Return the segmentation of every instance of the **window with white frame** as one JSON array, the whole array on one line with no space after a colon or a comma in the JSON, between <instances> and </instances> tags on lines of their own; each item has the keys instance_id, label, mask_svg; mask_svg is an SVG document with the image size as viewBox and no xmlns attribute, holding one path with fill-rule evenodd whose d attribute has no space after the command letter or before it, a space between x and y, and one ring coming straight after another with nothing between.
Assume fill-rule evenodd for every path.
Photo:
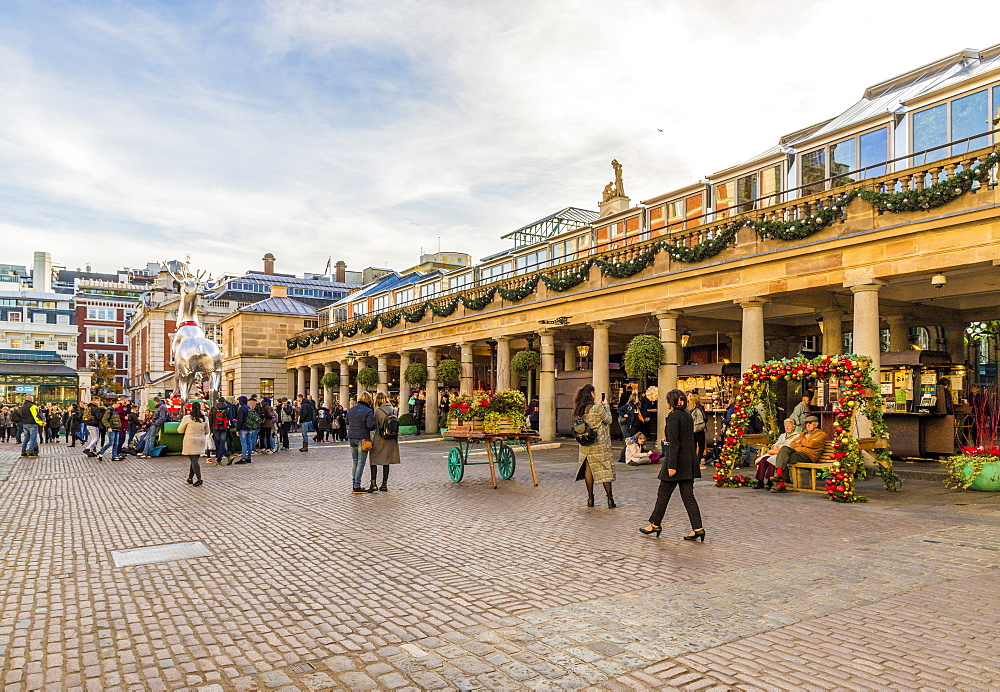
<instances>
[{"instance_id":1,"label":"window with white frame","mask_svg":"<svg viewBox=\"0 0 1000 692\"><path fill-rule=\"evenodd\" d=\"M510 260L490 266L484 267L480 269L480 278L481 282L486 283L499 280L507 276L511 275L513 268L513 264Z\"/></svg>"},{"instance_id":2,"label":"window with white frame","mask_svg":"<svg viewBox=\"0 0 1000 692\"><path fill-rule=\"evenodd\" d=\"M87 312L87 318L91 320L111 321L115 321L117 311L112 308L106 308L88 307Z\"/></svg>"},{"instance_id":3,"label":"window with white frame","mask_svg":"<svg viewBox=\"0 0 1000 692\"><path fill-rule=\"evenodd\" d=\"M22 321L22 314L19 312L8 312L8 320L12 322L18 322Z\"/></svg>"},{"instance_id":4,"label":"window with white frame","mask_svg":"<svg viewBox=\"0 0 1000 692\"><path fill-rule=\"evenodd\" d=\"M357 301L352 304L352 315L355 317L364 316L367 312L367 301Z\"/></svg>"},{"instance_id":5,"label":"window with white frame","mask_svg":"<svg viewBox=\"0 0 1000 692\"><path fill-rule=\"evenodd\" d=\"M223 343L223 330L221 325L216 324L204 325L204 330L206 338L207 338L221 347Z\"/></svg>"},{"instance_id":6,"label":"window with white frame","mask_svg":"<svg viewBox=\"0 0 1000 692\"><path fill-rule=\"evenodd\" d=\"M87 343L116 343L116 330L111 328L101 328L87 327Z\"/></svg>"},{"instance_id":7,"label":"window with white frame","mask_svg":"<svg viewBox=\"0 0 1000 692\"><path fill-rule=\"evenodd\" d=\"M452 290L456 290L471 285L473 281L473 276L472 272L466 272L457 276L450 277L449 282L449 288Z\"/></svg>"},{"instance_id":8,"label":"window with white frame","mask_svg":"<svg viewBox=\"0 0 1000 692\"><path fill-rule=\"evenodd\" d=\"M57 350L60 351L68 351L69 349L69 342L65 341L61 341L57 342Z\"/></svg>"},{"instance_id":9,"label":"window with white frame","mask_svg":"<svg viewBox=\"0 0 1000 692\"><path fill-rule=\"evenodd\" d=\"M912 118L912 151L917 152L934 149L914 158L913 165L919 165L987 146L990 138L985 133L993 129L991 117L1000 105L1000 85L987 88L914 112ZM948 142L972 137L967 141L944 147Z\"/></svg>"},{"instance_id":10,"label":"window with white frame","mask_svg":"<svg viewBox=\"0 0 1000 692\"><path fill-rule=\"evenodd\" d=\"M315 329L319 327L319 319L304 319L303 322L303 329Z\"/></svg>"},{"instance_id":11,"label":"window with white frame","mask_svg":"<svg viewBox=\"0 0 1000 692\"><path fill-rule=\"evenodd\" d=\"M395 304L400 305L410 302L413 298L413 291L412 287L408 287L408 288L400 290L395 293Z\"/></svg>"},{"instance_id":12,"label":"window with white frame","mask_svg":"<svg viewBox=\"0 0 1000 692\"><path fill-rule=\"evenodd\" d=\"M18 338L10 338L10 344L12 349L18 349L22 348L22 340Z\"/></svg>"},{"instance_id":13,"label":"window with white frame","mask_svg":"<svg viewBox=\"0 0 1000 692\"><path fill-rule=\"evenodd\" d=\"M889 157L889 127L885 126L867 132L845 138L815 150L800 155L802 195L807 195L867 178L885 174L885 164Z\"/></svg>"},{"instance_id":14,"label":"window with white frame","mask_svg":"<svg viewBox=\"0 0 1000 692\"><path fill-rule=\"evenodd\" d=\"M384 293L373 298L373 312L380 313L386 311L389 306L389 293Z\"/></svg>"},{"instance_id":15,"label":"window with white frame","mask_svg":"<svg viewBox=\"0 0 1000 692\"><path fill-rule=\"evenodd\" d=\"M34 340L34 346L35 350L43 350L45 347L45 341L43 340Z\"/></svg>"},{"instance_id":16,"label":"window with white frame","mask_svg":"<svg viewBox=\"0 0 1000 692\"><path fill-rule=\"evenodd\" d=\"M56 323L60 325L70 325L70 315L61 314L57 316Z\"/></svg>"},{"instance_id":17,"label":"window with white frame","mask_svg":"<svg viewBox=\"0 0 1000 692\"><path fill-rule=\"evenodd\" d=\"M581 235L576 237L556 242L551 245L551 255L553 264L564 262L570 262L580 258L585 255L590 243L590 235Z\"/></svg>"},{"instance_id":18,"label":"window with white frame","mask_svg":"<svg viewBox=\"0 0 1000 692\"><path fill-rule=\"evenodd\" d=\"M515 259L515 273L518 274L528 273L542 269L547 265L548 259L548 249L544 248L534 252L520 256Z\"/></svg>"}]
</instances>

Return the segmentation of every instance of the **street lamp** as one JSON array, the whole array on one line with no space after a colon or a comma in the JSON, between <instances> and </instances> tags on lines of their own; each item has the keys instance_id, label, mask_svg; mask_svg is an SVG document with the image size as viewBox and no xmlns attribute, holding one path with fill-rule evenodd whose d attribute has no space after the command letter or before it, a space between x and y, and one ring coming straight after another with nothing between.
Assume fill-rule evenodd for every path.
<instances>
[{"instance_id":1,"label":"street lamp","mask_svg":"<svg viewBox=\"0 0 1000 692\"><path fill-rule=\"evenodd\" d=\"M682 349L687 347L690 339L691 333L689 330L685 330L681 335L680 343Z\"/></svg>"},{"instance_id":2,"label":"street lamp","mask_svg":"<svg viewBox=\"0 0 1000 692\"><path fill-rule=\"evenodd\" d=\"M364 357L369 355L369 351L360 351L356 352L353 350L349 350L346 359L348 366L353 366L355 363L358 357Z\"/></svg>"},{"instance_id":3,"label":"street lamp","mask_svg":"<svg viewBox=\"0 0 1000 692\"><path fill-rule=\"evenodd\" d=\"M825 335L825 330L824 317L822 316L817 316L815 319L822 335Z\"/></svg>"}]
</instances>

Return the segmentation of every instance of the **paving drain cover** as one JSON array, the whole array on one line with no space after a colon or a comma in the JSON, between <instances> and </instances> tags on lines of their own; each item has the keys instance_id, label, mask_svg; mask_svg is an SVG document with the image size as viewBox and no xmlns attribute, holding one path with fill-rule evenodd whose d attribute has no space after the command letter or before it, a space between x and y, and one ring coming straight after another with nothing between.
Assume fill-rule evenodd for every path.
<instances>
[{"instance_id":1,"label":"paving drain cover","mask_svg":"<svg viewBox=\"0 0 1000 692\"><path fill-rule=\"evenodd\" d=\"M307 662L297 664L293 665L288 669L294 674L299 674L307 672L316 669L312 664Z\"/></svg>"},{"instance_id":2,"label":"paving drain cover","mask_svg":"<svg viewBox=\"0 0 1000 692\"><path fill-rule=\"evenodd\" d=\"M111 551L116 567L122 567L158 563L193 558L211 556L211 553L201 541L196 541Z\"/></svg>"}]
</instances>

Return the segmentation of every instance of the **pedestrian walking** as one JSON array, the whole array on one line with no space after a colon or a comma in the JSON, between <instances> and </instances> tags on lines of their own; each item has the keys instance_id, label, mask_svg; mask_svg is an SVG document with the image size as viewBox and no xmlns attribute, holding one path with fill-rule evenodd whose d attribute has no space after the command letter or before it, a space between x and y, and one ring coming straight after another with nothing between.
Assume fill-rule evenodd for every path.
<instances>
[{"instance_id":1,"label":"pedestrian walking","mask_svg":"<svg viewBox=\"0 0 1000 692\"><path fill-rule=\"evenodd\" d=\"M87 435L87 439L82 451L89 457L97 457L96 450L100 437L100 422L103 412L100 406L98 397L93 397L91 401L85 408L82 414L82 419L86 427Z\"/></svg>"},{"instance_id":2,"label":"pedestrian walking","mask_svg":"<svg viewBox=\"0 0 1000 692\"><path fill-rule=\"evenodd\" d=\"M182 449L182 454L187 455L190 461L190 465L187 483L197 487L202 485L202 475L199 461L201 456L205 453L210 432L209 423L202 411L200 402L192 402L189 414L183 416L177 430L183 436Z\"/></svg>"},{"instance_id":3,"label":"pedestrian walking","mask_svg":"<svg viewBox=\"0 0 1000 692\"><path fill-rule=\"evenodd\" d=\"M292 425L295 420L295 413L294 408L289 401L287 397L283 397L279 402L277 409L277 418L280 444L282 449L287 451L290 447L289 433Z\"/></svg>"},{"instance_id":4,"label":"pedestrian walking","mask_svg":"<svg viewBox=\"0 0 1000 692\"><path fill-rule=\"evenodd\" d=\"M671 495L678 488L692 528L692 533L684 537L684 541L705 540L705 535L700 510L693 492L694 479L701 477L700 467L696 451L693 419L687 408L687 401L685 393L675 388L667 393L667 403L670 410L665 421L666 445L664 451L664 460L658 475L660 482L654 507L649 519L649 525L639 531L647 535L654 534L659 538L663 518Z\"/></svg>"},{"instance_id":5,"label":"pedestrian walking","mask_svg":"<svg viewBox=\"0 0 1000 692\"><path fill-rule=\"evenodd\" d=\"M585 480L588 495L587 506L594 507L594 483L598 482L603 484L606 494L609 508L615 508L612 484L616 477L611 447L610 426L612 420L609 407L606 402L597 403L594 396L595 388L590 384L586 384L577 391L574 401L574 417L585 422L597 434L596 441L588 445L580 444L578 456L579 466L576 480Z\"/></svg>"},{"instance_id":6,"label":"pedestrian walking","mask_svg":"<svg viewBox=\"0 0 1000 692\"><path fill-rule=\"evenodd\" d=\"M229 430L232 426L233 422L229 415L229 409L225 400L219 397L213 405L208 414L212 438L215 449L216 463L221 464L222 458L228 456L228 464L232 465L234 456L228 455L227 439Z\"/></svg>"},{"instance_id":7,"label":"pedestrian walking","mask_svg":"<svg viewBox=\"0 0 1000 692\"><path fill-rule=\"evenodd\" d=\"M75 447L79 436L81 422L81 410L78 404L73 404L69 413L66 426L68 442L68 447Z\"/></svg>"},{"instance_id":8,"label":"pedestrian walking","mask_svg":"<svg viewBox=\"0 0 1000 692\"><path fill-rule=\"evenodd\" d=\"M24 402L21 407L19 413L22 429L22 442L21 457L33 457L38 456L40 432L45 428L46 420L39 411L38 407L34 402L34 396L29 394L24 396Z\"/></svg>"},{"instance_id":9,"label":"pedestrian walking","mask_svg":"<svg viewBox=\"0 0 1000 692\"><path fill-rule=\"evenodd\" d=\"M238 434L241 448L241 459L235 463L239 465L252 463L252 457L254 440L261 421L258 413L248 405L248 400L246 396L239 396L238 401L239 405L236 412L236 430Z\"/></svg>"},{"instance_id":10,"label":"pedestrian walking","mask_svg":"<svg viewBox=\"0 0 1000 692\"><path fill-rule=\"evenodd\" d=\"M170 414L165 404L159 396L155 396L153 400L155 407L149 430L146 435L144 448L142 457L151 457L153 454L153 449L156 445L160 434L166 422L170 421Z\"/></svg>"},{"instance_id":11,"label":"pedestrian walking","mask_svg":"<svg viewBox=\"0 0 1000 692\"><path fill-rule=\"evenodd\" d=\"M302 446L299 451L304 452L308 452L309 433L314 426L315 414L315 406L312 400L300 394L297 396L298 410L298 422L300 426L302 437Z\"/></svg>"},{"instance_id":12,"label":"pedestrian walking","mask_svg":"<svg viewBox=\"0 0 1000 692\"><path fill-rule=\"evenodd\" d=\"M352 492L358 494L370 492L361 486L362 478L367 462L368 455L372 448L371 432L376 428L375 421L372 395L368 392L362 392L357 403L347 411L348 427L348 439L352 454Z\"/></svg>"},{"instance_id":13,"label":"pedestrian walking","mask_svg":"<svg viewBox=\"0 0 1000 692\"><path fill-rule=\"evenodd\" d=\"M371 478L369 492L381 491L386 493L390 465L400 463L398 432L399 423L396 411L385 393L379 391L375 397L374 422L375 426L372 441L372 449L369 457L370 471ZM382 478L381 485L376 485L378 468L382 468Z\"/></svg>"},{"instance_id":14,"label":"pedestrian walking","mask_svg":"<svg viewBox=\"0 0 1000 692\"><path fill-rule=\"evenodd\" d=\"M111 460L116 461L120 460L120 450L126 423L122 415L123 405L116 405L114 406L108 406L100 420L105 429L109 431L109 435L106 442L97 453L97 460L102 462L104 453L110 448L112 451Z\"/></svg>"},{"instance_id":15,"label":"pedestrian walking","mask_svg":"<svg viewBox=\"0 0 1000 692\"><path fill-rule=\"evenodd\" d=\"M274 438L275 418L275 412L270 398L264 397L260 406L259 410L262 420L260 431L260 448L263 453L272 454L275 450Z\"/></svg>"}]
</instances>

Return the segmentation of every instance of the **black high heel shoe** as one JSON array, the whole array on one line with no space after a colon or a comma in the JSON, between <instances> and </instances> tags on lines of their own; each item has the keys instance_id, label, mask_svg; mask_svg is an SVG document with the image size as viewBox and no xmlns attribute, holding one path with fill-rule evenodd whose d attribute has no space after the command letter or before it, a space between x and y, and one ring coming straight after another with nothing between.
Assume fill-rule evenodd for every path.
<instances>
[{"instance_id":1,"label":"black high heel shoe","mask_svg":"<svg viewBox=\"0 0 1000 692\"><path fill-rule=\"evenodd\" d=\"M692 534L683 537L684 540L689 541L696 541L700 539L704 543L706 533L704 528L694 529Z\"/></svg>"},{"instance_id":2,"label":"black high heel shoe","mask_svg":"<svg viewBox=\"0 0 1000 692\"><path fill-rule=\"evenodd\" d=\"M593 493L588 495L587 503L587 507L594 507L595 505L595 501Z\"/></svg>"},{"instance_id":3,"label":"black high heel shoe","mask_svg":"<svg viewBox=\"0 0 1000 692\"><path fill-rule=\"evenodd\" d=\"M613 495L607 495L608 507L612 509L617 507Z\"/></svg>"},{"instance_id":4,"label":"black high heel shoe","mask_svg":"<svg viewBox=\"0 0 1000 692\"><path fill-rule=\"evenodd\" d=\"M202 479L199 478L199 479L195 481L192 485L195 487L198 487L203 485L203 483Z\"/></svg>"},{"instance_id":5,"label":"black high heel shoe","mask_svg":"<svg viewBox=\"0 0 1000 692\"><path fill-rule=\"evenodd\" d=\"M650 535L654 534L658 537L661 535L662 527L650 524L644 528L640 528L639 531L645 535Z\"/></svg>"},{"instance_id":6,"label":"black high heel shoe","mask_svg":"<svg viewBox=\"0 0 1000 692\"><path fill-rule=\"evenodd\" d=\"M194 481L193 477L189 477L187 480L188 485L189 484L193 484L194 482Z\"/></svg>"}]
</instances>

